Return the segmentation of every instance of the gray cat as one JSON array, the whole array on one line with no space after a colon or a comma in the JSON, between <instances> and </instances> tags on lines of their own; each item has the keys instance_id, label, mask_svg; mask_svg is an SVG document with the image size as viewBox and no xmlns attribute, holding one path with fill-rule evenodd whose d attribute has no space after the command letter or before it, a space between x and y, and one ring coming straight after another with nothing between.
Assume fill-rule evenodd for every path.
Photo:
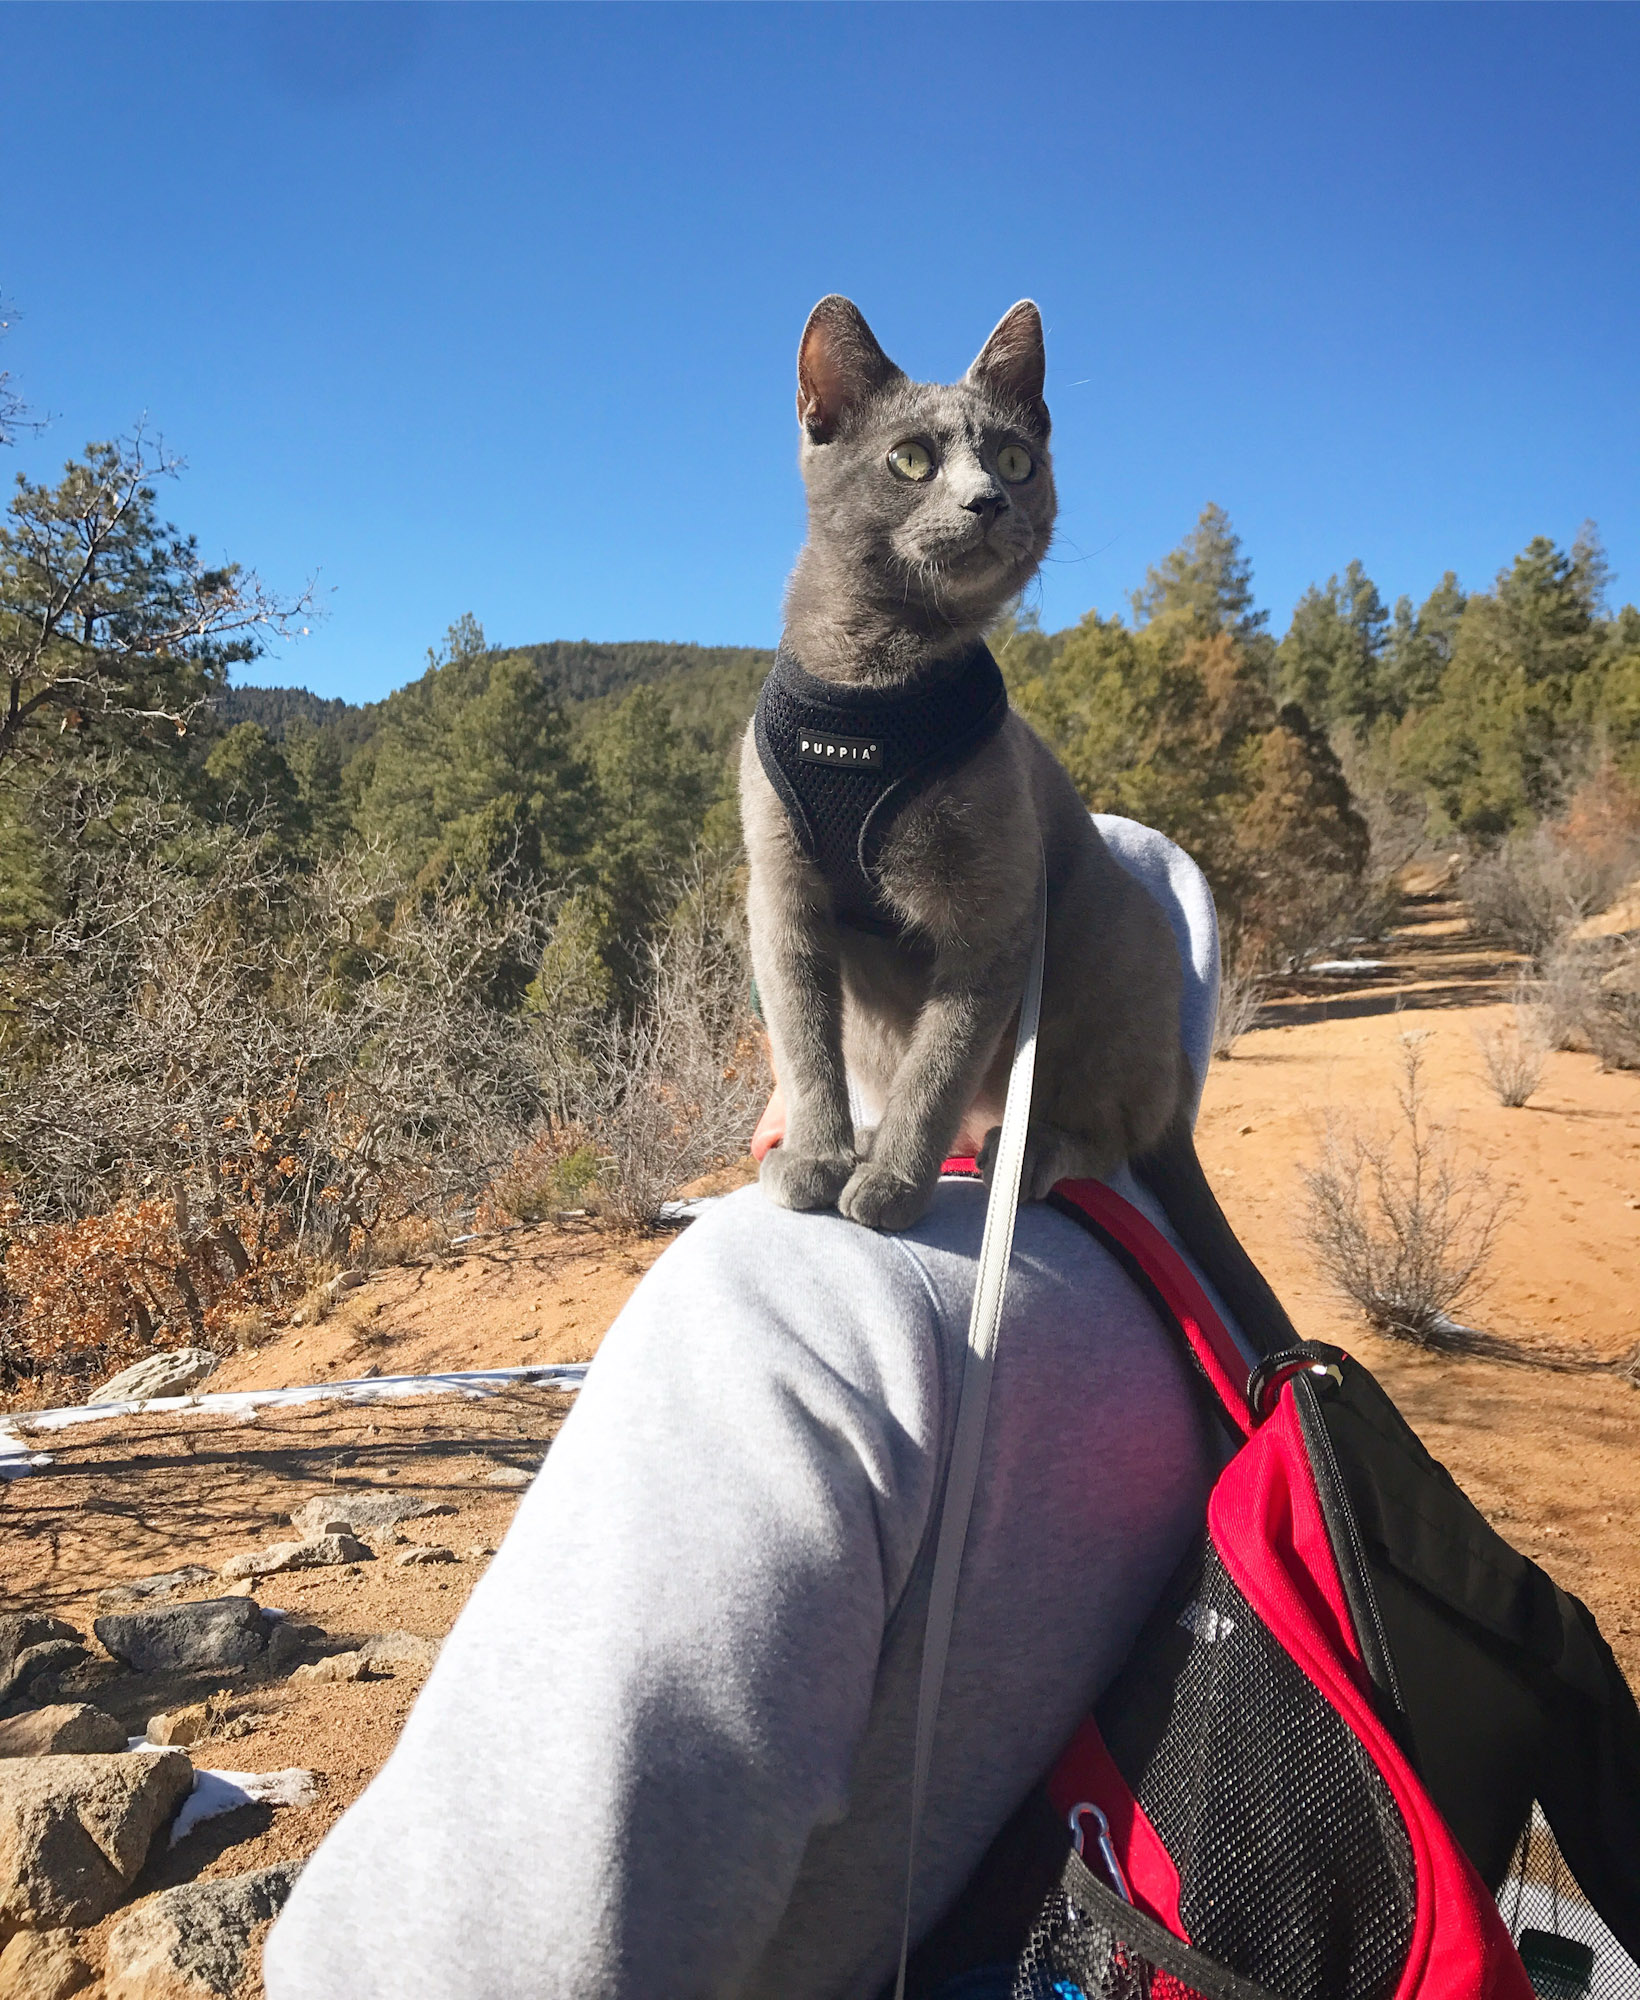
<instances>
[{"instance_id":1,"label":"gray cat","mask_svg":"<svg viewBox=\"0 0 1640 2000\"><path fill-rule=\"evenodd\" d=\"M1049 545L1056 515L1040 315L1028 300L1007 312L960 383L915 384L887 358L853 303L831 295L812 311L798 353L798 406L810 532L788 586L783 648L742 751L741 782L754 968L788 1110L785 1139L764 1158L761 1184L775 1201L799 1210L830 1206L872 1228L903 1230L926 1212L944 1159L972 1103L994 1149L1033 927L1039 867L1047 870L1047 948L1039 1049L1023 1194L1040 1199L1061 1176L1100 1176L1184 1131L1179 957L1165 917L1108 853L1066 772L1007 702L981 635L1034 574ZM850 1077L867 1115L857 1131L848 1103Z\"/></svg>"}]
</instances>

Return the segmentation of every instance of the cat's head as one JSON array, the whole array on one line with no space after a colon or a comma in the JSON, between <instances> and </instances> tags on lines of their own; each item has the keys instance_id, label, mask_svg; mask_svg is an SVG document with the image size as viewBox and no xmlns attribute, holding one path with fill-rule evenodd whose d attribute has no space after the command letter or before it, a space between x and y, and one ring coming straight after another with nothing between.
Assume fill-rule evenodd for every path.
<instances>
[{"instance_id":1,"label":"cat's head","mask_svg":"<svg viewBox=\"0 0 1640 2000\"><path fill-rule=\"evenodd\" d=\"M1037 569L1051 541L1057 505L1048 444L1050 421L1043 395L1045 365L1041 319L1034 302L1020 301L1002 318L961 381L949 385L912 382L883 352L857 306L834 294L816 305L805 327L798 358L798 412L802 431L801 464L809 501L809 542L831 578L877 609L915 626L983 625L1022 589Z\"/></svg>"}]
</instances>

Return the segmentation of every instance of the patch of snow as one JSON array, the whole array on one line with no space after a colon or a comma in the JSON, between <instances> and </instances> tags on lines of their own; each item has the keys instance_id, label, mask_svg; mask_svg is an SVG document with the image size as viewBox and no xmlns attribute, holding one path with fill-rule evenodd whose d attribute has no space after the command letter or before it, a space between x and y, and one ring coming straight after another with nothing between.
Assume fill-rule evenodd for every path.
<instances>
[{"instance_id":1,"label":"patch of snow","mask_svg":"<svg viewBox=\"0 0 1640 2000\"><path fill-rule=\"evenodd\" d=\"M1313 973L1329 975L1348 975L1388 969L1390 962L1369 958L1351 958L1316 961L1306 969Z\"/></svg>"},{"instance_id":2,"label":"patch of snow","mask_svg":"<svg viewBox=\"0 0 1640 2000\"><path fill-rule=\"evenodd\" d=\"M53 1461L51 1454L31 1450L29 1446L5 1425L0 1424L0 1480L8 1480L51 1465Z\"/></svg>"},{"instance_id":3,"label":"patch of snow","mask_svg":"<svg viewBox=\"0 0 1640 2000\"><path fill-rule=\"evenodd\" d=\"M398 1376L379 1376L284 1388L195 1394L103 1405L83 1405L19 1414L0 1424L0 1477L13 1477L52 1465L51 1454L33 1451L16 1431L52 1431L133 1414L160 1414L183 1409L251 1417L264 1408L288 1407L325 1399L362 1404L421 1395L457 1394L472 1399L484 1398L517 1381L575 1392L582 1385L589 1363L577 1363Z\"/></svg>"},{"instance_id":4,"label":"patch of snow","mask_svg":"<svg viewBox=\"0 0 1640 2000\"><path fill-rule=\"evenodd\" d=\"M193 1787L173 1822L168 1843L173 1847L198 1823L255 1802L277 1806L303 1806L315 1803L320 1793L315 1773L296 1766L277 1771L256 1773L196 1769Z\"/></svg>"},{"instance_id":5,"label":"patch of snow","mask_svg":"<svg viewBox=\"0 0 1640 2000\"><path fill-rule=\"evenodd\" d=\"M661 1203L658 1213L658 1220L663 1223L676 1224L694 1220L709 1207L722 1198L721 1196L702 1196L686 1200L672 1200Z\"/></svg>"}]
</instances>

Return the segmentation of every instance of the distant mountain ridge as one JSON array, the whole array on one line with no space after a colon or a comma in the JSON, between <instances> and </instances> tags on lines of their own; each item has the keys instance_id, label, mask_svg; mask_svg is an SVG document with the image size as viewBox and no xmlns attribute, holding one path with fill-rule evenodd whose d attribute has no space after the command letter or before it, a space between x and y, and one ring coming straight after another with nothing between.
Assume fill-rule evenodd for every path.
<instances>
[{"instance_id":1,"label":"distant mountain ridge","mask_svg":"<svg viewBox=\"0 0 1640 2000\"><path fill-rule=\"evenodd\" d=\"M772 649L656 641L608 642L558 640L491 649L492 658L528 658L567 710L624 696L639 685L660 684L678 724L726 747L755 702L757 689L773 660ZM348 753L365 746L377 728L387 701L360 704L320 697L301 687L241 687L227 688L215 706L225 726L257 722L274 741L283 741L293 727L321 730Z\"/></svg>"}]
</instances>

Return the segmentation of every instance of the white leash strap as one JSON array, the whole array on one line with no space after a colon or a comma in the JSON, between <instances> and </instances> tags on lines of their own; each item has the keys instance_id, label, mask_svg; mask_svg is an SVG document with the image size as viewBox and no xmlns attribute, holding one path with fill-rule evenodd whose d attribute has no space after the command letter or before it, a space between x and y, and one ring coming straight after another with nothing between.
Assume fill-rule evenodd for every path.
<instances>
[{"instance_id":1,"label":"white leash strap","mask_svg":"<svg viewBox=\"0 0 1640 2000\"><path fill-rule=\"evenodd\" d=\"M987 1206L959 1404L933 1568L919 1684L905 1906L895 2000L904 2000L917 1850L965 1542L980 1465L1001 1314L1015 1228L1033 1084L1043 975L1047 903L1045 865L1040 856L1034 937L1019 1014L1018 1033Z\"/></svg>"}]
</instances>

